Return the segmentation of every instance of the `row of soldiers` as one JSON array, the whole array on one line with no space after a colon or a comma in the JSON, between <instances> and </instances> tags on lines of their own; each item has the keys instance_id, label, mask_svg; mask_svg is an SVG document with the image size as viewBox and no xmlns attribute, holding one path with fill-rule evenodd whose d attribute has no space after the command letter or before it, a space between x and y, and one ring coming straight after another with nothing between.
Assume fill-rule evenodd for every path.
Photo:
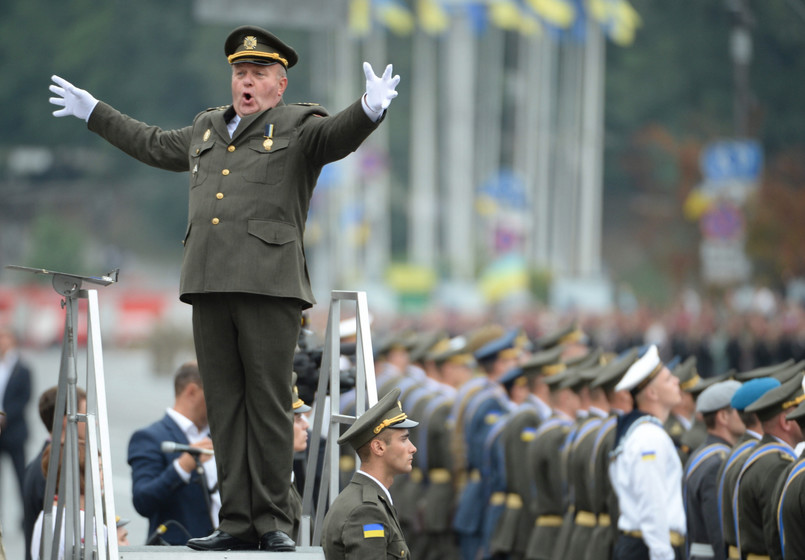
<instances>
[{"instance_id":1,"label":"row of soldiers","mask_svg":"<svg viewBox=\"0 0 805 560\"><path fill-rule=\"evenodd\" d=\"M405 333L393 335L376 347L378 396L400 388L402 407L421 424L409 435L417 449L411 474L397 478L390 491L414 559L607 560L620 536L631 535L656 557L650 541L651 527L633 526L642 513L620 515L620 508L656 508L677 558L783 558L805 558L805 537L779 529L786 526L799 528L803 520L798 488L804 466L793 449L803 438L799 422L805 422L802 382L804 364L790 361L765 368L704 379L697 374L695 358L662 364L655 348L633 348L617 355L588 347L586 335L572 324L530 342L519 330L488 326L451 338L442 333ZM674 452L679 480L665 481L673 497L664 498L647 482L647 500L625 498L621 505L611 482L613 464L630 423L643 413L634 409L640 392L661 370L671 372L673 395L659 398L666 413L657 413ZM346 483L356 466L349 452L341 460L342 480ZM349 393L342 395L342 412L355 412ZM642 461L655 460L661 452L643 452ZM665 478L677 478L677 470L662 471ZM627 490L642 492L637 483Z\"/></svg>"}]
</instances>

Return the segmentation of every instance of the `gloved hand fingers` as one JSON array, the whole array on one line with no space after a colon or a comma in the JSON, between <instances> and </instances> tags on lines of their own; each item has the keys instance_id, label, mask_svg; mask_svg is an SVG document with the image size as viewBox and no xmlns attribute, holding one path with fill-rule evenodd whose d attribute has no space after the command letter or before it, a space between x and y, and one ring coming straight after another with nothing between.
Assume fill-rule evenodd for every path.
<instances>
[{"instance_id":1,"label":"gloved hand fingers","mask_svg":"<svg viewBox=\"0 0 805 560\"><path fill-rule=\"evenodd\" d=\"M48 99L51 104L52 104L63 107L66 105L66 100L62 97L52 97Z\"/></svg>"},{"instance_id":2,"label":"gloved hand fingers","mask_svg":"<svg viewBox=\"0 0 805 560\"><path fill-rule=\"evenodd\" d=\"M65 89L62 88L53 84L49 86L49 90L53 93L62 97L63 98L64 97L66 93Z\"/></svg>"},{"instance_id":3,"label":"gloved hand fingers","mask_svg":"<svg viewBox=\"0 0 805 560\"><path fill-rule=\"evenodd\" d=\"M68 109L64 108L52 112L54 113L51 113L56 117L70 116L72 114Z\"/></svg>"},{"instance_id":4,"label":"gloved hand fingers","mask_svg":"<svg viewBox=\"0 0 805 560\"><path fill-rule=\"evenodd\" d=\"M388 64L383 74L382 79L384 82L388 82L391 77L392 73L392 64Z\"/></svg>"},{"instance_id":5,"label":"gloved hand fingers","mask_svg":"<svg viewBox=\"0 0 805 560\"><path fill-rule=\"evenodd\" d=\"M363 68L366 80L369 81L373 81L378 80L371 65L369 62L363 62Z\"/></svg>"},{"instance_id":6,"label":"gloved hand fingers","mask_svg":"<svg viewBox=\"0 0 805 560\"><path fill-rule=\"evenodd\" d=\"M74 87L71 83L64 79L56 75L52 75L51 80L66 90L72 89ZM50 87L53 88L53 86Z\"/></svg>"}]
</instances>

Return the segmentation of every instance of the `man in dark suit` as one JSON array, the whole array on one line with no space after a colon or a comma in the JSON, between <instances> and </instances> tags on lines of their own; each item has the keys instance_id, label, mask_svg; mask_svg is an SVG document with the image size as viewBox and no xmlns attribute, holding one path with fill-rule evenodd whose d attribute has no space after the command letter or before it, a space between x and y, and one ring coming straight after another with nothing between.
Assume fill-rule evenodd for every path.
<instances>
[{"instance_id":1,"label":"man in dark suit","mask_svg":"<svg viewBox=\"0 0 805 560\"><path fill-rule=\"evenodd\" d=\"M322 538L322 544L326 560L343 560L347 558L408 558L410 554L389 491L396 475L411 472L413 459L416 449L409 439L408 429L417 426L418 422L408 419L400 405L400 388L394 388L362 415L338 439L339 444L349 443L361 458L361 468L354 474L350 483L336 498L325 517Z\"/></svg>"},{"instance_id":2,"label":"man in dark suit","mask_svg":"<svg viewBox=\"0 0 805 560\"><path fill-rule=\"evenodd\" d=\"M216 482L215 459L209 454L198 455L204 473L198 471L195 457L187 452L164 453L161 448L162 442L174 442L209 450L213 447L208 434L207 413L202 382L196 362L187 362L180 367L174 377L175 402L162 419L134 433L129 443L128 461L132 469L132 495L135 508L140 514L149 519L149 535L158 536L167 544L184 545L189 538L208 535L217 525L217 505L221 502L214 491L210 491Z\"/></svg>"},{"instance_id":3,"label":"man in dark suit","mask_svg":"<svg viewBox=\"0 0 805 560\"><path fill-rule=\"evenodd\" d=\"M9 327L0 327L0 408L5 414L0 416L0 455L7 454L11 460L21 496L23 484L25 465L24 450L28 435L28 429L25 417L25 410L31 397L32 386L31 381L31 372L28 366L21 360L17 349L18 341L14 332Z\"/></svg>"},{"instance_id":4,"label":"man in dark suit","mask_svg":"<svg viewBox=\"0 0 805 560\"><path fill-rule=\"evenodd\" d=\"M293 446L291 376L302 311L314 304L304 252L303 235L311 197L322 166L351 154L379 125L400 81L389 65L379 78L365 62L366 94L332 118L323 108L313 104L285 105L282 96L288 84L287 71L299 60L296 51L272 34L253 25L234 29L225 42L224 51L231 68L232 105L201 112L189 127L167 131L133 120L55 75L51 102L64 108L53 112L57 116L72 115L86 120L90 129L140 161L170 171L190 171L189 212L180 285L180 300L193 305L193 324L196 353L207 394L216 396L208 404L211 432L217 448L222 505L219 529L208 538L191 540L187 545L200 550L261 549L273 551L294 550L287 483L292 470Z\"/></svg>"}]
</instances>

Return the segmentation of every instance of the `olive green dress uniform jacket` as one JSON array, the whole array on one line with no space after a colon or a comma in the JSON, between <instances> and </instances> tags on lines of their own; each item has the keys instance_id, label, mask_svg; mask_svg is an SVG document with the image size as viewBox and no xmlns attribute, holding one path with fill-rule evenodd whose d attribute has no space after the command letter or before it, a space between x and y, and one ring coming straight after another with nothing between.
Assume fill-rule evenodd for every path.
<instances>
[{"instance_id":1,"label":"olive green dress uniform jacket","mask_svg":"<svg viewBox=\"0 0 805 560\"><path fill-rule=\"evenodd\" d=\"M584 560L587 548L597 523L597 518L594 512L592 492L593 481L590 463L597 435L603 424L602 418L591 416L581 427L576 437L570 458L568 475L573 491L574 521L564 558L570 560Z\"/></svg>"},{"instance_id":2,"label":"olive green dress uniform jacket","mask_svg":"<svg viewBox=\"0 0 805 560\"><path fill-rule=\"evenodd\" d=\"M565 499L563 492L563 478L561 461L557 460L560 450L572 427L572 421L554 416L543 422L537 432L534 440L530 442L527 452L527 465L537 492L532 506L536 519L535 526L531 531L525 557L529 560L549 560L557 543L562 524L562 517L564 513Z\"/></svg>"},{"instance_id":3,"label":"olive green dress uniform jacket","mask_svg":"<svg viewBox=\"0 0 805 560\"><path fill-rule=\"evenodd\" d=\"M538 411L534 406L526 403L508 419L501 437L504 451L507 491L506 505L490 542L490 550L492 554L508 554L511 560L516 560L524 557L529 535L534 526L534 518L524 507L532 502L531 480L528 469L523 468L523 459L529 442L533 440L540 422Z\"/></svg>"},{"instance_id":4,"label":"olive green dress uniform jacket","mask_svg":"<svg viewBox=\"0 0 805 560\"><path fill-rule=\"evenodd\" d=\"M152 166L171 171L190 171L189 213L180 283L180 298L191 303L193 294L215 292L238 292L299 299L306 309L316 303L310 286L304 251L303 236L311 197L322 166L352 153L379 125L366 116L359 100L332 118L320 106L282 105L242 118L231 139L226 126L234 111L231 106L208 110L196 116L191 126L167 131L136 121L100 101L88 120L88 128L133 157ZM270 147L265 141L271 134Z\"/></svg>"},{"instance_id":5,"label":"olive green dress uniform jacket","mask_svg":"<svg viewBox=\"0 0 805 560\"><path fill-rule=\"evenodd\" d=\"M733 509L733 493L738 476L747 458L759 439L749 433L745 433L734 446L718 473L720 513L720 520L727 558L738 559L739 555L737 551L737 539L735 529L735 519Z\"/></svg>"},{"instance_id":6,"label":"olive green dress uniform jacket","mask_svg":"<svg viewBox=\"0 0 805 560\"><path fill-rule=\"evenodd\" d=\"M590 466L592 473L591 503L597 518L597 525L593 531L585 553L585 560L609 560L612 556L613 547L618 534L617 523L619 513L617 496L612 487L609 476L610 454L614 446L617 422L617 415L612 415L603 422L596 435L590 459Z\"/></svg>"},{"instance_id":7,"label":"olive green dress uniform jacket","mask_svg":"<svg viewBox=\"0 0 805 560\"><path fill-rule=\"evenodd\" d=\"M418 430L426 440L425 444L427 451L426 455L427 481L423 499L424 551L423 560L458 560L459 553L452 527L456 498L456 492L453 474L453 460L451 444L454 429L449 420L454 401L452 397L437 397L438 401L434 400L425 413L425 419Z\"/></svg>"},{"instance_id":8,"label":"olive green dress uniform jacket","mask_svg":"<svg viewBox=\"0 0 805 560\"><path fill-rule=\"evenodd\" d=\"M406 559L411 556L398 521L393 505L389 503L386 495L376 482L357 472L348 486L339 495L333 503L325 517L322 538L322 546L326 560L353 560Z\"/></svg>"},{"instance_id":9,"label":"olive green dress uniform jacket","mask_svg":"<svg viewBox=\"0 0 805 560\"><path fill-rule=\"evenodd\" d=\"M801 455L799 460L786 469L778 481L774 502L777 506L775 512L781 534L781 545L786 559L792 559L805 558L805 533L802 529L802 523L805 518L805 475L805 461Z\"/></svg>"},{"instance_id":10,"label":"olive green dress uniform jacket","mask_svg":"<svg viewBox=\"0 0 805 560\"><path fill-rule=\"evenodd\" d=\"M787 467L793 463L795 458L792 450L788 453L775 450L762 454L767 445L777 446L781 445L773 436L766 434L752 451L743 467L744 472L739 477L737 490L738 494L738 505L736 513L738 521L739 533L738 539L742 557L751 554L768 555L775 559L782 558L777 526L777 504L773 502L773 491L778 480ZM759 454L755 460L755 453Z\"/></svg>"}]
</instances>

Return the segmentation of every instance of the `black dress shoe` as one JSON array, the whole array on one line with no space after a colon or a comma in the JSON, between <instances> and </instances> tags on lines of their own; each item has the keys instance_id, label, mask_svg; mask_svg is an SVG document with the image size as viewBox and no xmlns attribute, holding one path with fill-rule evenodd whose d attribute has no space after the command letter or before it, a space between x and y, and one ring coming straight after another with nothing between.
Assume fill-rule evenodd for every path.
<instances>
[{"instance_id":1,"label":"black dress shoe","mask_svg":"<svg viewBox=\"0 0 805 560\"><path fill-rule=\"evenodd\" d=\"M191 539L187 541L186 545L190 548L195 550L212 551L243 550L257 550L257 544L240 539L220 530L215 530L209 536Z\"/></svg>"},{"instance_id":2,"label":"black dress shoe","mask_svg":"<svg viewBox=\"0 0 805 560\"><path fill-rule=\"evenodd\" d=\"M278 530L268 532L262 535L260 539L260 549L265 551L282 552L291 552L295 551L295 542L284 532Z\"/></svg>"}]
</instances>

